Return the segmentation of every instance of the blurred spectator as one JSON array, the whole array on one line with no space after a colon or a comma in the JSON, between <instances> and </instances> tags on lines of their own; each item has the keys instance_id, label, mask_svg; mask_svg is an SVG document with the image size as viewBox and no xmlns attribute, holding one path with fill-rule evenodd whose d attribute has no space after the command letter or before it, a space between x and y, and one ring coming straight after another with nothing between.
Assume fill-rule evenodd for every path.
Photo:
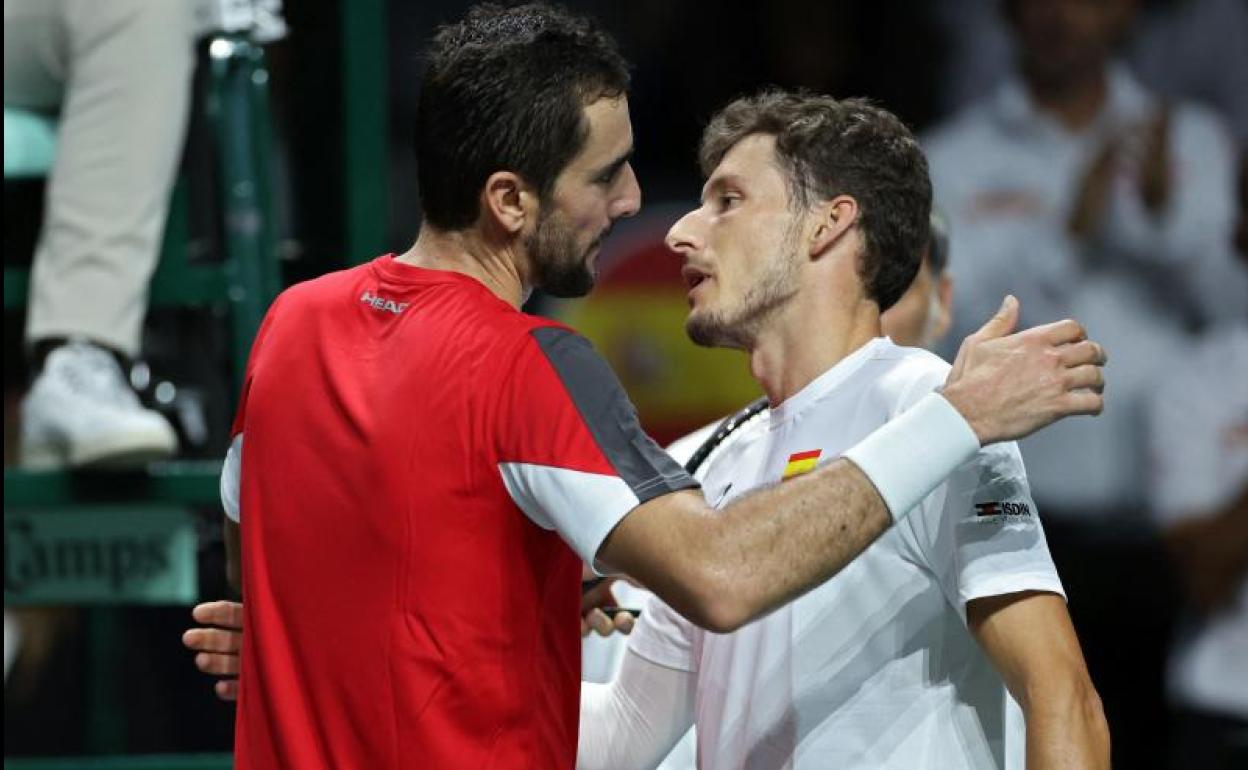
<instances>
[{"instance_id":1,"label":"blurred spectator","mask_svg":"<svg viewBox=\"0 0 1248 770\"><path fill-rule=\"evenodd\" d=\"M1216 108L1228 121L1241 146L1248 146L1248 3L1243 0L1164 0L1145 4L1137 31L1128 42L1126 56L1144 83L1169 98L1191 98Z\"/></svg>"},{"instance_id":2,"label":"blurred spectator","mask_svg":"<svg viewBox=\"0 0 1248 770\"><path fill-rule=\"evenodd\" d=\"M957 110L988 96L1008 77L1014 56L1014 46L1001 13L1001 0L946 0L936 4L937 23L947 42L946 78L942 87L944 108L949 111Z\"/></svg>"},{"instance_id":3,"label":"blurred spectator","mask_svg":"<svg viewBox=\"0 0 1248 770\"><path fill-rule=\"evenodd\" d=\"M1187 590L1188 605L1169 664L1167 687L1175 714L1175 738L1171 748L1173 768L1243 768L1248 757L1248 387L1248 323L1237 323L1212 332L1163 379L1153 401L1150 442L1156 471L1150 483L1152 508ZM1238 740L1238 764L1231 764L1231 751Z\"/></svg>"},{"instance_id":4,"label":"blurred spectator","mask_svg":"<svg viewBox=\"0 0 1248 770\"><path fill-rule=\"evenodd\" d=\"M902 297L881 315L882 332L899 345L932 349L945 337L952 323L952 302L953 284L948 269L950 242L948 221L944 214L934 206L931 215L931 236L915 279Z\"/></svg>"},{"instance_id":5,"label":"blurred spectator","mask_svg":"<svg viewBox=\"0 0 1248 770\"><path fill-rule=\"evenodd\" d=\"M156 265L161 234L186 128L193 62L194 3L184 0L4 0L4 105L58 116L57 157L48 183L45 216L31 271L26 336L37 375L22 405L21 457L24 464L33 467L130 464L173 454L178 443L173 429L157 412L143 408L126 378L119 357L133 357L138 351L149 280Z\"/></svg>"},{"instance_id":6,"label":"blurred spectator","mask_svg":"<svg viewBox=\"0 0 1248 770\"><path fill-rule=\"evenodd\" d=\"M1045 514L1052 552L1069 590L1072 612L1116 736L1115 753L1119 766L1148 767L1159 755L1153 741L1164 721L1159 674L1170 584L1157 568L1161 546L1143 525L1145 446L1141 417L1158 373L1183 351L1188 329L1248 312L1248 280L1234 268L1230 247L1234 205L1232 142L1215 114L1192 105L1160 103L1109 57L1112 46L1129 24L1133 4L1127 0L1014 0L1003 5L1020 54L1016 73L994 93L937 129L927 141L936 195L946 208L959 248L955 301L964 318L978 318L1007 291L1020 297L1024 324L1079 317L1110 352L1109 393L1104 415L1097 421L1068 421L1022 443L1037 501Z\"/></svg>"},{"instance_id":7,"label":"blurred spectator","mask_svg":"<svg viewBox=\"0 0 1248 770\"><path fill-rule=\"evenodd\" d=\"M1200 767L1212 770L1248 767L1248 386L1248 318L1241 318L1209 332L1162 379L1151 400L1149 444L1153 466L1150 481L1150 506L1185 586L1186 610L1170 658L1167 685L1174 717L1171 768ZM1241 165L1240 249L1248 263L1248 164Z\"/></svg>"},{"instance_id":8,"label":"blurred spectator","mask_svg":"<svg viewBox=\"0 0 1248 770\"><path fill-rule=\"evenodd\" d=\"M1171 99L1193 99L1215 108L1227 119L1240 144L1248 144L1248 78L1248 4L1241 0L1142 0L1138 22L1122 42L1127 62L1146 86ZM947 109L958 108L990 94L1007 76L1016 50L997 0L947 0L935 5L938 25L950 44L942 100Z\"/></svg>"}]
</instances>

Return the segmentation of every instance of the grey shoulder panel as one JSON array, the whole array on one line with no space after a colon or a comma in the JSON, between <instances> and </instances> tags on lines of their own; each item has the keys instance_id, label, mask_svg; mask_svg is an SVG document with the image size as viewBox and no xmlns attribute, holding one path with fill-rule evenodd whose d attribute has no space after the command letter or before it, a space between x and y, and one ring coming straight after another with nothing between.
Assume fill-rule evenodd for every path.
<instances>
[{"instance_id":1,"label":"grey shoulder panel","mask_svg":"<svg viewBox=\"0 0 1248 770\"><path fill-rule=\"evenodd\" d=\"M698 483L641 429L635 409L612 370L585 338L561 327L539 327L531 332L540 349L552 366L597 444L620 478L626 482L641 502L678 490L698 487Z\"/></svg>"}]
</instances>

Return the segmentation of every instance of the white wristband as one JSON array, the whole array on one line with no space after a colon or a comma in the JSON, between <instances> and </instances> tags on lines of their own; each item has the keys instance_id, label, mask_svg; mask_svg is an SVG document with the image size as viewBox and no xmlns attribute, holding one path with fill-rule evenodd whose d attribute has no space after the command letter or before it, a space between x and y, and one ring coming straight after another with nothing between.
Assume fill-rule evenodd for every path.
<instances>
[{"instance_id":1,"label":"white wristband","mask_svg":"<svg viewBox=\"0 0 1248 770\"><path fill-rule=\"evenodd\" d=\"M970 459L980 448L978 438L960 413L939 393L930 393L913 406L858 443L843 455L859 467L875 486L896 521L915 507L960 465Z\"/></svg>"}]
</instances>

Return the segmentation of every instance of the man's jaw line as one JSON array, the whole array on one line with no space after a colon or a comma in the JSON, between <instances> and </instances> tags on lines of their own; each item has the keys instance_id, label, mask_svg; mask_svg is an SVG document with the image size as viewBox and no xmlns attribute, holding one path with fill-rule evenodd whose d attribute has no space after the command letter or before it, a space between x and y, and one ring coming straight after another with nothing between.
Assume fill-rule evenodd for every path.
<instances>
[{"instance_id":1,"label":"man's jaw line","mask_svg":"<svg viewBox=\"0 0 1248 770\"><path fill-rule=\"evenodd\" d=\"M426 224L421 227L416 240L408 250L397 257L398 261L428 269L435 269L461 273L477 280L498 297L518 309L528 300L536 286L534 280L536 269L532 263L533 255L524 253L521 238L504 243L493 241L474 228L458 231L443 231ZM611 221L590 244L583 256L586 268L596 280L597 263L590 269L588 262L600 255L603 243L613 230L615 222Z\"/></svg>"},{"instance_id":2,"label":"man's jaw line","mask_svg":"<svg viewBox=\"0 0 1248 770\"><path fill-rule=\"evenodd\" d=\"M706 292L706 283L715 279L696 268L682 271L688 283L694 284L689 293L691 308L685 331L703 339L694 343L706 347L743 350L749 356L751 373L774 405L778 405L874 337L881 336L878 311L873 303L857 303L855 308L837 307L823 298L798 293L750 318L725 318L708 305L710 297L697 296Z\"/></svg>"}]
</instances>

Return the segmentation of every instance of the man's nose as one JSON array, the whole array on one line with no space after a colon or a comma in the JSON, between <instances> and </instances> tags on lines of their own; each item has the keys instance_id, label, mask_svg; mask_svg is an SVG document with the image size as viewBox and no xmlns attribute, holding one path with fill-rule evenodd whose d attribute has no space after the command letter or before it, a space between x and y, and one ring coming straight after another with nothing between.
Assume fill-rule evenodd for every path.
<instances>
[{"instance_id":1,"label":"man's nose","mask_svg":"<svg viewBox=\"0 0 1248 770\"><path fill-rule=\"evenodd\" d=\"M635 216L641 208L641 191L635 173L630 164L626 164L623 169L621 183L623 187L621 195L613 202L612 219Z\"/></svg>"},{"instance_id":2,"label":"man's nose","mask_svg":"<svg viewBox=\"0 0 1248 770\"><path fill-rule=\"evenodd\" d=\"M700 234L697 219L697 210L688 213L676 222L669 230L665 238L665 245L679 256L688 257L702 248L702 238Z\"/></svg>"}]
</instances>

